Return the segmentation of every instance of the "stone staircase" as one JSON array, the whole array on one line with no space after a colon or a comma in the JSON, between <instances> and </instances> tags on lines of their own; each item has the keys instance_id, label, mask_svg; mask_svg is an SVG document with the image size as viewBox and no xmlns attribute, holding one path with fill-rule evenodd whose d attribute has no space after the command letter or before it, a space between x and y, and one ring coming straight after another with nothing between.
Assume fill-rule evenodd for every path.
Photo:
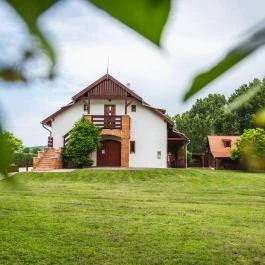
<instances>
[{"instance_id":1,"label":"stone staircase","mask_svg":"<svg viewBox=\"0 0 265 265\"><path fill-rule=\"evenodd\" d=\"M49 147L47 148L46 148L42 151L38 152L38 156L33 158L33 171L48 171L50 170L62 168L62 149L60 148L55 148Z\"/></svg>"}]
</instances>

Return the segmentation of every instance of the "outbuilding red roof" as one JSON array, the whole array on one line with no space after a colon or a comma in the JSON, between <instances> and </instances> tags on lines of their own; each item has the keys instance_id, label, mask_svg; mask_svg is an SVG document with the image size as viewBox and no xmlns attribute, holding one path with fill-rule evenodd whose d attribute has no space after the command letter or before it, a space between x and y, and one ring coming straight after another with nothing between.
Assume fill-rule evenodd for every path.
<instances>
[{"instance_id":1,"label":"outbuilding red roof","mask_svg":"<svg viewBox=\"0 0 265 265\"><path fill-rule=\"evenodd\" d=\"M208 136L208 142L210 151L214 158L224 158L231 157L230 150L234 148L236 148L236 143L240 138L240 136ZM226 142L230 142L230 147L227 147L225 146Z\"/></svg>"}]
</instances>

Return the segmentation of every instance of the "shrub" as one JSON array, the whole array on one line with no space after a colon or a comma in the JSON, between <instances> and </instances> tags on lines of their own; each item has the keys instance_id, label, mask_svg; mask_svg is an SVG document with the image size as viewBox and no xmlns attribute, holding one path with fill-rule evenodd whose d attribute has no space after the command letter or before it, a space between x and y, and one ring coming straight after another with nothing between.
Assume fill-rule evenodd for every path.
<instances>
[{"instance_id":1,"label":"shrub","mask_svg":"<svg viewBox=\"0 0 265 265\"><path fill-rule=\"evenodd\" d=\"M245 167L250 170L265 170L265 130L260 128L255 128L257 129L250 129L244 130L244 133L240 136L240 140L237 143L237 148L231 150L231 158L234 160L239 159L243 165Z\"/></svg>"},{"instance_id":2,"label":"shrub","mask_svg":"<svg viewBox=\"0 0 265 265\"><path fill-rule=\"evenodd\" d=\"M99 128L95 125L91 123L86 121L83 116L81 120L75 123L74 127L70 133L70 136L65 148L63 155L65 161L69 167L78 167L78 168L86 166L91 166L93 163L93 159L89 158L89 154L93 151L97 149L100 143L100 137Z\"/></svg>"},{"instance_id":3,"label":"shrub","mask_svg":"<svg viewBox=\"0 0 265 265\"><path fill-rule=\"evenodd\" d=\"M30 153L14 153L12 156L11 162L19 167L23 167L32 166L33 160L33 158L34 154Z\"/></svg>"}]
</instances>

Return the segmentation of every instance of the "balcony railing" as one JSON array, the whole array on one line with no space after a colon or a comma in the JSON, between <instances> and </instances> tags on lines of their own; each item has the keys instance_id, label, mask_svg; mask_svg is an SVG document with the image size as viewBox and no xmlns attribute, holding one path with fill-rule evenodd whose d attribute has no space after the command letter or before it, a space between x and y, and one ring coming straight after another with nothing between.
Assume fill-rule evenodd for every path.
<instances>
[{"instance_id":1,"label":"balcony railing","mask_svg":"<svg viewBox=\"0 0 265 265\"><path fill-rule=\"evenodd\" d=\"M101 129L122 129L122 116L120 115L115 115L117 116L111 115L112 116L98 115L91 115L91 122L96 125ZM63 146L65 146L69 140L70 134L71 131L70 131L64 135L63 136Z\"/></svg>"},{"instance_id":2,"label":"balcony railing","mask_svg":"<svg viewBox=\"0 0 265 265\"><path fill-rule=\"evenodd\" d=\"M108 116L102 115L93 115L91 120L93 124L97 125L100 129L121 129L122 127L122 116L120 115L112 115Z\"/></svg>"}]
</instances>

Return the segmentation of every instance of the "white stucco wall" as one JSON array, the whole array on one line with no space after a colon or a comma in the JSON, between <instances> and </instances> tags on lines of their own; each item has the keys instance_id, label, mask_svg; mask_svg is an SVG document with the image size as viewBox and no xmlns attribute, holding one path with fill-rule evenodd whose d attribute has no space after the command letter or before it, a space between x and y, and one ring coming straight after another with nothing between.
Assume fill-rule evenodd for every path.
<instances>
[{"instance_id":1,"label":"white stucco wall","mask_svg":"<svg viewBox=\"0 0 265 265\"><path fill-rule=\"evenodd\" d=\"M80 119L84 113L83 108L83 103L79 102L81 103L77 103L55 117L54 121L52 123L52 131L54 147L56 148L61 147L63 147L63 135L64 135L70 131L73 127L74 123Z\"/></svg>"},{"instance_id":2,"label":"white stucco wall","mask_svg":"<svg viewBox=\"0 0 265 265\"><path fill-rule=\"evenodd\" d=\"M106 100L91 100L90 103L90 114L93 115L104 115L104 105L116 105L116 115L124 115L125 113L125 101L123 100L110 100L112 101Z\"/></svg>"},{"instance_id":3,"label":"white stucco wall","mask_svg":"<svg viewBox=\"0 0 265 265\"><path fill-rule=\"evenodd\" d=\"M131 112L131 107L128 108L128 113L131 118L131 141L135 141L135 153L130 153L129 158L129 167L139 167L162 168L167 168L167 125L165 121L151 110L146 108L139 103L133 102L132 104L137 106L136 108L136 112ZM161 157L160 160L157 156L157 152L161 152Z\"/></svg>"}]
</instances>

